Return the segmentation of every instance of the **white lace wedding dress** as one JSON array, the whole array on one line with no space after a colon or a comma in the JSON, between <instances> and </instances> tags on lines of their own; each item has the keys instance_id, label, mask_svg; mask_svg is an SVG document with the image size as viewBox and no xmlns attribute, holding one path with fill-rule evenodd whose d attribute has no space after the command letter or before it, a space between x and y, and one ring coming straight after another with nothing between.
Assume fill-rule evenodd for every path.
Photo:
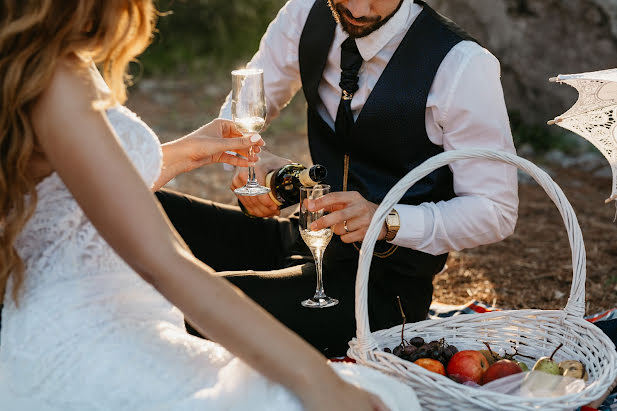
<instances>
[{"instance_id":1,"label":"white lace wedding dress","mask_svg":"<svg viewBox=\"0 0 617 411\"><path fill-rule=\"evenodd\" d=\"M12 302L10 281L5 295L0 342L0 409L25 411L148 410L301 410L301 404L291 392L263 377L219 345L189 335L185 332L182 313L144 281L109 247L86 217L58 175L54 173L38 184L38 206L15 244L27 266L19 308ZM160 173L161 153L158 140L151 130L125 107L108 109L108 117L127 153L147 184L152 185ZM393 411L419 409L414 392L399 382L367 368L348 364L332 364L343 378L380 395Z\"/></svg>"}]
</instances>

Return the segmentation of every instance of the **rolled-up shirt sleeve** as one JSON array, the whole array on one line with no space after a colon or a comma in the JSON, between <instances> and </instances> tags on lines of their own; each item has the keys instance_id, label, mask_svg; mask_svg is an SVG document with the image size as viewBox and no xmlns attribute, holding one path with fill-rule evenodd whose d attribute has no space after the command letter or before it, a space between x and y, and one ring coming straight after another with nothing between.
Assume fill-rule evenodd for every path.
<instances>
[{"instance_id":1,"label":"rolled-up shirt sleeve","mask_svg":"<svg viewBox=\"0 0 617 411\"><path fill-rule=\"evenodd\" d=\"M247 65L248 68L261 68L264 72L264 84L267 106L267 123L275 119L301 87L298 54L298 46L302 31L313 3L309 0L290 0L279 12L277 16L270 24L260 43L259 49ZM223 118L231 119L231 92L227 97L225 102L221 108L219 116Z\"/></svg>"},{"instance_id":2,"label":"rolled-up shirt sleeve","mask_svg":"<svg viewBox=\"0 0 617 411\"><path fill-rule=\"evenodd\" d=\"M499 241L512 234L517 220L518 204L517 169L505 163L482 159L473 159L450 163L456 197L450 200L413 206L399 204L395 207L400 216L401 228L392 243L436 255ZM484 148L515 153L500 77L499 61L487 51L471 42L463 42L458 51L451 51L442 64L436 76L427 105L426 127L428 135L435 144L442 145L445 151L472 148Z\"/></svg>"}]
</instances>

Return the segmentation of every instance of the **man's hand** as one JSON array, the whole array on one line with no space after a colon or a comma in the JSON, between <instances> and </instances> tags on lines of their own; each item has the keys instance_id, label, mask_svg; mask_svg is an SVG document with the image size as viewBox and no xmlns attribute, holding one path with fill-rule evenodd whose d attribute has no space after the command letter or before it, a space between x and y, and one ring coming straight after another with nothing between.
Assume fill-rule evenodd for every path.
<instances>
[{"instance_id":1,"label":"man's hand","mask_svg":"<svg viewBox=\"0 0 617 411\"><path fill-rule=\"evenodd\" d=\"M273 201L268 194L256 196L236 196L246 209L248 213L256 217L272 217L280 214L278 207ZM279 168L287 164L291 163L291 161L262 150L260 156L259 162L255 164L254 168L257 181L262 185L265 185L265 177L268 172ZM248 169L238 167L235 174L230 187L232 191L246 184L248 177Z\"/></svg>"},{"instance_id":2,"label":"man's hand","mask_svg":"<svg viewBox=\"0 0 617 411\"><path fill-rule=\"evenodd\" d=\"M311 225L311 229L315 231L328 227L332 227L334 233L340 236L342 241L346 243L351 243L359 241L363 241L373 216L378 207L378 205L368 201L362 195L357 192L333 192L315 200L308 200L307 208L311 211L315 211L323 209L331 213L317 220ZM386 229L384 224L378 238L380 240L384 239L386 234Z\"/></svg>"}]
</instances>

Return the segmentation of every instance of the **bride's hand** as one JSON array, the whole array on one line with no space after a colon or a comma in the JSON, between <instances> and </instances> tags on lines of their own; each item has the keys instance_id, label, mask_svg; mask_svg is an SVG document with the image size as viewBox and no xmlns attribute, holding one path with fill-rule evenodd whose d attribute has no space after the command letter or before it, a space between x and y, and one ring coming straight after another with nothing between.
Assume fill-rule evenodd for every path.
<instances>
[{"instance_id":1,"label":"bride's hand","mask_svg":"<svg viewBox=\"0 0 617 411\"><path fill-rule=\"evenodd\" d=\"M240 167L247 167L249 163L258 161L256 154L260 152L260 147L265 144L258 134L243 137L232 121L221 119L216 119L184 137L162 145L163 159L163 165L160 176L152 189L156 190L178 175L212 163L225 163ZM249 149L253 145L254 155L249 157ZM241 157L227 153L226 151L233 151L244 157Z\"/></svg>"},{"instance_id":2,"label":"bride's hand","mask_svg":"<svg viewBox=\"0 0 617 411\"><path fill-rule=\"evenodd\" d=\"M249 161L254 162L258 161L256 154L260 152L260 147L265 144L258 134L244 137L232 121L224 119L216 119L188 135L176 141L177 144L182 144L186 154L184 172L212 163L227 163L235 166L246 167ZM234 151L245 158L242 158L232 154L226 153L226 151ZM253 146L254 155L249 157L248 149Z\"/></svg>"}]
</instances>

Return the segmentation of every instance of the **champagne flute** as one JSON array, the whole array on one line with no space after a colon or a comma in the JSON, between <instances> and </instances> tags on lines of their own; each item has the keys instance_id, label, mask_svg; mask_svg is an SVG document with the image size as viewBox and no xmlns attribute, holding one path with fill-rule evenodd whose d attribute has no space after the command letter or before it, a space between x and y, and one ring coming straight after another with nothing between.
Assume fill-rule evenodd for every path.
<instances>
[{"instance_id":1,"label":"champagne flute","mask_svg":"<svg viewBox=\"0 0 617 411\"><path fill-rule=\"evenodd\" d=\"M242 69L232 71L232 119L242 134L246 135L260 132L265 123L266 113L266 103L264 89L263 70L259 69ZM253 164L249 162L248 173L248 180L245 186L236 189L234 192L239 195L246 196L254 196L268 193L270 189L259 184L256 179ZM253 156L253 147L249 147L249 155Z\"/></svg>"},{"instance_id":2,"label":"champagne flute","mask_svg":"<svg viewBox=\"0 0 617 411\"><path fill-rule=\"evenodd\" d=\"M312 187L304 186L300 188L300 204L299 227L301 236L311 251L313 255L315 262L317 274L317 284L315 293L313 297L301 302L302 306L310 308L324 308L334 306L340 302L336 299L326 296L324 289L322 275L322 264L324 252L332 237L332 229L329 227L316 231L312 231L310 227L312 223L327 214L324 209L312 212L307 209L306 199L315 200L329 193L331 187L327 185L316 185Z\"/></svg>"}]
</instances>

